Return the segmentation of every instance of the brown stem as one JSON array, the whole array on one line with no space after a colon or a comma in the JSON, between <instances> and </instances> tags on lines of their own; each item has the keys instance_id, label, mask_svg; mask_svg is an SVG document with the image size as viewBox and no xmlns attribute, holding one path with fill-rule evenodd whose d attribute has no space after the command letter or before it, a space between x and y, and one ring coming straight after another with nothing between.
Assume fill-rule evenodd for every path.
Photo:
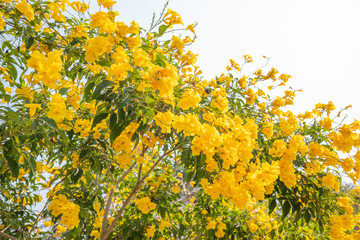
<instances>
[{"instance_id":1,"label":"brown stem","mask_svg":"<svg viewBox=\"0 0 360 240\"><path fill-rule=\"evenodd\" d=\"M134 162L127 171L123 173L123 174L116 182L116 186L118 186L118 185L131 171L135 166L136 164L136 162Z\"/></svg>"},{"instance_id":2,"label":"brown stem","mask_svg":"<svg viewBox=\"0 0 360 240\"><path fill-rule=\"evenodd\" d=\"M115 184L116 182L116 181L113 175L110 170L108 165L106 165L107 167L107 171L110 177L113 181Z\"/></svg>"},{"instance_id":3,"label":"brown stem","mask_svg":"<svg viewBox=\"0 0 360 240\"><path fill-rule=\"evenodd\" d=\"M110 209L110 207L112 200L114 192L114 191L115 190L111 189L107 202L104 213L102 224L101 235L100 234L101 237L105 234L107 226L108 220L108 216ZM116 182L109 168L107 168L107 170L109 173L112 179L116 185L117 188L118 186L118 185L130 172L134 167L136 164L136 162L134 162L129 169L125 172L123 174ZM143 164L140 164L139 169L138 183L140 181L142 165ZM140 156L143 157L148 148L146 147L144 147L142 152Z\"/></svg>"},{"instance_id":4,"label":"brown stem","mask_svg":"<svg viewBox=\"0 0 360 240\"><path fill-rule=\"evenodd\" d=\"M103 236L106 230L107 226L107 220L110 209L110 207L112 200L114 192L114 189L112 188L109 195L105 209L102 223L101 236Z\"/></svg>"},{"instance_id":5,"label":"brown stem","mask_svg":"<svg viewBox=\"0 0 360 240\"><path fill-rule=\"evenodd\" d=\"M107 230L106 230L101 238L101 240L103 240L107 239L118 221L119 221L125 209L130 202L132 198L133 197L140 186L160 162L161 160L171 153L177 149L178 148L174 148L174 149L168 151L163 154L154 164L146 173L143 178L140 179L137 183L132 191L125 201L124 200L121 208L117 213L112 223Z\"/></svg>"},{"instance_id":6,"label":"brown stem","mask_svg":"<svg viewBox=\"0 0 360 240\"><path fill-rule=\"evenodd\" d=\"M138 177L138 181L136 182L140 182L141 178L142 166L144 164L139 164Z\"/></svg>"},{"instance_id":7,"label":"brown stem","mask_svg":"<svg viewBox=\"0 0 360 240\"><path fill-rule=\"evenodd\" d=\"M18 239L7 234L1 231L0 232L0 236L5 238L8 239L14 240L18 240Z\"/></svg>"}]
</instances>

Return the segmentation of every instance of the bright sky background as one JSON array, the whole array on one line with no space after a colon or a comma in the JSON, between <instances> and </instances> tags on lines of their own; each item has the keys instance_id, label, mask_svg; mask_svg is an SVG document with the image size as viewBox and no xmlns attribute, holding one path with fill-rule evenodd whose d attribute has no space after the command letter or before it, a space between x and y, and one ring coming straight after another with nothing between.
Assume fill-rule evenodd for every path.
<instances>
[{"instance_id":1,"label":"bright sky background","mask_svg":"<svg viewBox=\"0 0 360 240\"><path fill-rule=\"evenodd\" d=\"M203 71L206 78L211 78L224 72L230 58L241 61L244 54L249 54L258 62L246 66L250 69L256 69L264 63L263 55L271 58L268 67L275 67L281 73L287 73L294 77L289 83L295 89L303 89L304 92L297 95L294 108L296 112L310 110L318 102L326 103L332 99L338 109L352 103L353 107L349 112L350 117L360 119L360 77L359 73L360 65L360 0L221 0L171 0L169 7L181 15L185 26L198 21L196 30L198 38L191 48L193 52L198 53L198 64ZM150 24L153 12L160 13L165 0L119 0L115 8L120 14L118 20L129 23L133 19L146 29Z\"/></svg>"}]
</instances>

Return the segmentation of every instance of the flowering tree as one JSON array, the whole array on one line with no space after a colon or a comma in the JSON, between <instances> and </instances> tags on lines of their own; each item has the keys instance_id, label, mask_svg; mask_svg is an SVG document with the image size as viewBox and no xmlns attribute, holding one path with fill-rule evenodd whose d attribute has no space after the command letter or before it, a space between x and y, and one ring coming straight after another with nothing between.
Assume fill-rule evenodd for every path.
<instances>
[{"instance_id":1,"label":"flowering tree","mask_svg":"<svg viewBox=\"0 0 360 240\"><path fill-rule=\"evenodd\" d=\"M164 10L147 31L133 21L130 26L118 20L113 0L97 0L102 10L90 14L88 5L80 1L0 0L1 59L0 108L0 236L9 239L204 239L224 238L261 239L309 239L359 239L358 216L351 205L358 193L357 188L349 194L339 192L342 176L349 176L355 183L360 176L360 148L359 121L344 125L340 120L343 109L336 113L334 103L317 104L312 111L297 115L283 109L293 103L296 91L286 88L283 96L273 97L272 88L284 88L291 76L272 69L266 74L260 69L248 76L242 75L241 70L253 60L245 54L242 67L232 59L224 74L208 81L201 77L201 71L196 64L197 55L185 49L195 38L194 23L184 28L180 15L170 9ZM189 35L182 38L173 34L175 29Z\"/></svg>"}]
</instances>

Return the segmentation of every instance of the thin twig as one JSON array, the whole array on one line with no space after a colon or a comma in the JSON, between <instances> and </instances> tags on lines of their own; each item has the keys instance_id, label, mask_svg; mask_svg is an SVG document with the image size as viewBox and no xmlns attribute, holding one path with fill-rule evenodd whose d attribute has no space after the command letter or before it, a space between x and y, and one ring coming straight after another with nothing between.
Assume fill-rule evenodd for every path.
<instances>
[{"instance_id":1,"label":"thin twig","mask_svg":"<svg viewBox=\"0 0 360 240\"><path fill-rule=\"evenodd\" d=\"M134 162L127 171L123 173L121 177L117 180L115 184L116 184L117 187L118 185L130 172L135 166L136 164L136 162Z\"/></svg>"},{"instance_id":2,"label":"thin twig","mask_svg":"<svg viewBox=\"0 0 360 240\"><path fill-rule=\"evenodd\" d=\"M109 168L108 164L106 164L107 170L108 173L110 177L113 181L115 184L116 182L116 181L114 177Z\"/></svg>"}]
</instances>

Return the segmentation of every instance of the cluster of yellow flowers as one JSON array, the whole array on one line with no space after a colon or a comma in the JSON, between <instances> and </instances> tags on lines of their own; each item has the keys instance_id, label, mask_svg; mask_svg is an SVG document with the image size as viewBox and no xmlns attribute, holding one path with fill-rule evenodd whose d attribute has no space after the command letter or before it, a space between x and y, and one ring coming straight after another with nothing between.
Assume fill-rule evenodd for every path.
<instances>
[{"instance_id":1,"label":"cluster of yellow flowers","mask_svg":"<svg viewBox=\"0 0 360 240\"><path fill-rule=\"evenodd\" d=\"M31 58L27 62L27 66L32 68L38 72L33 76L32 83L36 84L40 82L51 89L56 89L58 82L56 82L62 78L60 72L62 68L62 62L61 60L62 50L56 50L49 52L46 57L43 53L36 50L31 54Z\"/></svg>"},{"instance_id":2,"label":"cluster of yellow flowers","mask_svg":"<svg viewBox=\"0 0 360 240\"><path fill-rule=\"evenodd\" d=\"M57 217L62 214L61 218L60 223L64 225L69 229L72 229L78 225L80 221L79 218L80 207L77 205L69 201L65 196L61 194L55 197L50 204L48 208L53 216Z\"/></svg>"},{"instance_id":3,"label":"cluster of yellow flowers","mask_svg":"<svg viewBox=\"0 0 360 240\"><path fill-rule=\"evenodd\" d=\"M146 196L136 200L136 204L138 208L142 213L147 214L151 211L155 209L156 208L156 204L152 202L150 198Z\"/></svg>"}]
</instances>

